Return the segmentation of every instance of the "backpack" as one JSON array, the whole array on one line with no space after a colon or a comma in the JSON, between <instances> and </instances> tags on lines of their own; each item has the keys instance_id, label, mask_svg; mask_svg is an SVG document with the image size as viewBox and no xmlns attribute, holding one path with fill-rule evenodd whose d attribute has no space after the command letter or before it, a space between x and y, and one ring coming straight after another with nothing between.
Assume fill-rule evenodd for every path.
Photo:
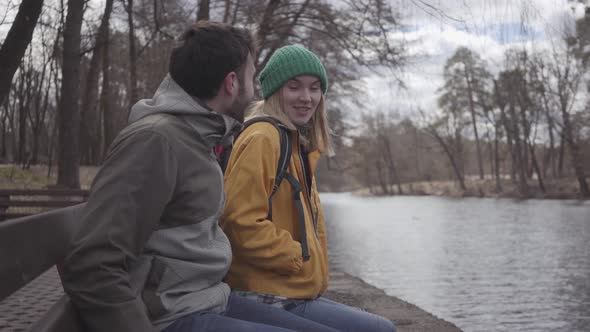
<instances>
[{"instance_id":1,"label":"backpack","mask_svg":"<svg viewBox=\"0 0 590 332\"><path fill-rule=\"evenodd\" d=\"M263 116L253 118L245 122L242 131L251 125L258 122L265 122L270 123L278 130L280 137L280 155L276 173L274 186L268 199L269 212L266 218L272 222L272 200L274 195L278 190L283 179L286 179L292 187L293 199L297 208L300 227L301 236L302 256L304 261L308 261L310 257L307 243L306 230L303 207L300 196L300 194L303 188L294 176L288 172L288 167L290 162L292 151L291 138L287 127L274 118L267 116ZM231 153L231 148L226 148L220 154L219 161L222 171L225 172Z\"/></svg>"}]
</instances>

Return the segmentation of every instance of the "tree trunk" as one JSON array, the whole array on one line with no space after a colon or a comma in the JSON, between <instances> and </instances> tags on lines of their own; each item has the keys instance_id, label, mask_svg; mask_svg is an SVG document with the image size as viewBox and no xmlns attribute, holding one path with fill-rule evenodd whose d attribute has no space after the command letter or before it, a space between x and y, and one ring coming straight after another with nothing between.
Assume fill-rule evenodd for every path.
<instances>
[{"instance_id":1,"label":"tree trunk","mask_svg":"<svg viewBox=\"0 0 590 332\"><path fill-rule=\"evenodd\" d=\"M14 162L18 163L18 155L17 157L18 149L18 143L17 128L15 123L16 104L16 99L15 101L10 109L8 113L8 118L9 122L8 122L11 135L11 160Z\"/></svg>"},{"instance_id":2,"label":"tree trunk","mask_svg":"<svg viewBox=\"0 0 590 332\"><path fill-rule=\"evenodd\" d=\"M526 166L523 159L523 153L522 142L520 136L520 132L518 122L518 118L516 114L515 106L511 104L509 108L511 116L512 133L514 137L514 143L513 162L517 171L518 179L518 184L519 192L522 197L528 197L528 187L526 171Z\"/></svg>"},{"instance_id":3,"label":"tree trunk","mask_svg":"<svg viewBox=\"0 0 590 332\"><path fill-rule=\"evenodd\" d=\"M21 73L18 78L18 89L15 95L18 99L18 137L17 143L18 149L16 152L16 156L15 160L17 164L22 164L24 157L24 149L26 145L26 116L27 108L25 104L26 99L25 92L26 88L25 83L25 71L24 67L21 67Z\"/></svg>"},{"instance_id":4,"label":"tree trunk","mask_svg":"<svg viewBox=\"0 0 590 332\"><path fill-rule=\"evenodd\" d=\"M231 21L231 25L235 25L237 21L238 9L239 11L240 5L240 0L236 0L235 2L235 6L234 7Z\"/></svg>"},{"instance_id":5,"label":"tree trunk","mask_svg":"<svg viewBox=\"0 0 590 332\"><path fill-rule=\"evenodd\" d=\"M203 21L208 21L210 17L210 1L208 0L200 0L196 20L198 21L205 20Z\"/></svg>"},{"instance_id":6,"label":"tree trunk","mask_svg":"<svg viewBox=\"0 0 590 332\"><path fill-rule=\"evenodd\" d=\"M110 43L109 39L110 32L110 28L107 27L106 34L106 42L102 50L102 85L100 101L100 105L103 116L102 122L103 124L103 139L101 153L102 151L102 156L106 155L108 148L114 139L117 133L115 129L115 112L110 101L111 100L110 81Z\"/></svg>"},{"instance_id":7,"label":"tree trunk","mask_svg":"<svg viewBox=\"0 0 590 332\"><path fill-rule=\"evenodd\" d=\"M480 142L477 125L477 121L475 111L475 106L472 88L470 78L469 80L469 75L465 72L467 84L469 104L469 108L476 142L477 158L478 164L479 176L482 181L484 178L484 173L482 157Z\"/></svg>"},{"instance_id":8,"label":"tree trunk","mask_svg":"<svg viewBox=\"0 0 590 332\"><path fill-rule=\"evenodd\" d=\"M128 20L129 36L128 34L129 42L129 64L130 68L129 85L129 105L128 110L130 111L132 106L134 105L138 98L137 83L137 62L136 41L135 33L133 15L133 0L127 0L127 5L125 8L127 12Z\"/></svg>"},{"instance_id":9,"label":"tree trunk","mask_svg":"<svg viewBox=\"0 0 590 332\"><path fill-rule=\"evenodd\" d=\"M29 117L32 134L32 149L30 158L28 162L32 164L38 164L39 144L41 130L44 124L45 116L49 101L49 89L44 87L44 84L48 65L50 60L46 60L44 56L44 64L36 89L34 116Z\"/></svg>"},{"instance_id":10,"label":"tree trunk","mask_svg":"<svg viewBox=\"0 0 590 332\"><path fill-rule=\"evenodd\" d=\"M514 155L512 136L513 136L512 130L505 110L506 106L505 100L503 98L500 94L499 86L498 81L494 80L494 95L495 101L500 111L500 120L506 134L506 139L509 151L511 156L510 173L510 177L512 184L516 185L516 167L514 161L515 160ZM495 132L498 133L498 130Z\"/></svg>"},{"instance_id":11,"label":"tree trunk","mask_svg":"<svg viewBox=\"0 0 590 332\"><path fill-rule=\"evenodd\" d=\"M495 165L494 152L493 143L490 136L489 131L486 136L487 147L488 149L488 154L490 169L490 177L494 175L495 173Z\"/></svg>"},{"instance_id":12,"label":"tree trunk","mask_svg":"<svg viewBox=\"0 0 590 332\"><path fill-rule=\"evenodd\" d=\"M382 194L385 195L390 195L387 181L386 180L386 176L384 176L384 169L383 171L384 166L379 158L375 164L376 169L378 174L379 184L382 190Z\"/></svg>"},{"instance_id":13,"label":"tree trunk","mask_svg":"<svg viewBox=\"0 0 590 332\"><path fill-rule=\"evenodd\" d=\"M372 184L370 173L369 164L367 163L363 163L363 166L362 166L364 170L365 181L370 193L373 194L374 194L374 190Z\"/></svg>"},{"instance_id":14,"label":"tree trunk","mask_svg":"<svg viewBox=\"0 0 590 332\"><path fill-rule=\"evenodd\" d=\"M420 145L418 131L417 127L413 127L412 135L414 143L414 145L413 146L417 149L412 154L414 157L414 162L416 178L418 179L422 179L422 172L420 166L420 158L421 152L420 154L417 147L421 146Z\"/></svg>"},{"instance_id":15,"label":"tree trunk","mask_svg":"<svg viewBox=\"0 0 590 332\"><path fill-rule=\"evenodd\" d=\"M557 173L558 177L563 177L564 156L565 154L565 140L564 131L562 130L560 137L560 143L559 156L557 169Z\"/></svg>"},{"instance_id":16,"label":"tree trunk","mask_svg":"<svg viewBox=\"0 0 590 332\"><path fill-rule=\"evenodd\" d=\"M0 105L3 104L9 93L13 77L32 38L33 32L42 9L43 4L43 0L23 0L20 5L17 14L11 27L0 49Z\"/></svg>"},{"instance_id":17,"label":"tree trunk","mask_svg":"<svg viewBox=\"0 0 590 332\"><path fill-rule=\"evenodd\" d=\"M554 126L555 128L554 122L552 117L547 113L548 130L550 142L548 155L549 153L549 161L551 172L552 179L557 177L557 173L555 153L555 149Z\"/></svg>"},{"instance_id":18,"label":"tree trunk","mask_svg":"<svg viewBox=\"0 0 590 332\"><path fill-rule=\"evenodd\" d=\"M35 123L33 127L33 141L31 161L33 164L37 164L39 161L39 141L41 138L41 131L44 125L44 121L47 110L49 103L49 89L46 89L44 97L43 106L36 112Z\"/></svg>"},{"instance_id":19,"label":"tree trunk","mask_svg":"<svg viewBox=\"0 0 590 332\"><path fill-rule=\"evenodd\" d=\"M437 133L435 128L430 128L429 132L432 133L431 134L442 147L450 162L455 175L456 179L459 183L461 189L464 191L466 190L465 182L464 181L464 177L461 171L459 164L448 145L441 136Z\"/></svg>"},{"instance_id":20,"label":"tree trunk","mask_svg":"<svg viewBox=\"0 0 590 332\"><path fill-rule=\"evenodd\" d=\"M395 164L392 154L389 140L386 136L382 136L381 138L385 145L385 151L387 155L388 163L389 168L392 180L394 181L398 188L398 193L399 195L403 195L403 191L401 186L401 182Z\"/></svg>"},{"instance_id":21,"label":"tree trunk","mask_svg":"<svg viewBox=\"0 0 590 332\"><path fill-rule=\"evenodd\" d=\"M544 193L546 192L546 191L543 180L543 176L537 160L535 152L534 145L530 143L528 145L530 152L531 159L532 165L534 169L537 174L537 178L540 190Z\"/></svg>"},{"instance_id":22,"label":"tree trunk","mask_svg":"<svg viewBox=\"0 0 590 332\"><path fill-rule=\"evenodd\" d=\"M97 110L98 86L99 56L100 49L97 36L97 41L93 52L86 77L85 89L82 96L82 100L80 110L80 142L81 160L85 163L92 163L92 140L96 133L94 131L97 118L96 114ZM100 36L100 31L98 35Z\"/></svg>"},{"instance_id":23,"label":"tree trunk","mask_svg":"<svg viewBox=\"0 0 590 332\"><path fill-rule=\"evenodd\" d=\"M6 139L7 137L6 132L6 128L7 114L8 110L5 106L5 111L2 115L1 121L1 135L2 139L0 157L4 163L6 162L7 158L7 148Z\"/></svg>"},{"instance_id":24,"label":"tree trunk","mask_svg":"<svg viewBox=\"0 0 590 332\"><path fill-rule=\"evenodd\" d=\"M462 181L466 180L465 179L465 166L464 149L462 137L460 129L456 129L455 134L454 143L455 155L455 159L459 172Z\"/></svg>"},{"instance_id":25,"label":"tree trunk","mask_svg":"<svg viewBox=\"0 0 590 332\"><path fill-rule=\"evenodd\" d=\"M109 25L113 4L113 0L107 0L97 36L95 46L90 63L81 110L81 149L86 155L86 160L91 164L99 164L102 155L101 140L100 113L97 106L98 100L98 86L100 61L104 62L104 55L103 50L109 41ZM105 82L103 82L103 90L105 87Z\"/></svg>"},{"instance_id":26,"label":"tree trunk","mask_svg":"<svg viewBox=\"0 0 590 332\"><path fill-rule=\"evenodd\" d=\"M266 7L258 28L257 35L257 39L260 45L266 45L266 41L267 37L272 29L272 25L273 21L274 13L280 4L280 0L270 0ZM259 58L262 52L258 52L259 57L256 64L260 71L264 65L263 63L265 61ZM258 72L255 74L258 75Z\"/></svg>"},{"instance_id":27,"label":"tree trunk","mask_svg":"<svg viewBox=\"0 0 590 332\"><path fill-rule=\"evenodd\" d=\"M527 146L530 145L530 126L527 121L526 114L526 108L520 106L520 117L522 128L523 134L523 138L522 142L523 146L522 152L523 156L522 157L523 167L525 170L525 174L528 179L532 178L532 172L529 166L529 155Z\"/></svg>"},{"instance_id":28,"label":"tree trunk","mask_svg":"<svg viewBox=\"0 0 590 332\"><path fill-rule=\"evenodd\" d=\"M79 99L80 91L79 87L80 79L80 62L81 56L80 52L81 30L83 15L83 8L84 2L77 0L68 0L68 8L64 31L62 76L61 97L61 105L58 119L59 127L58 166L58 172L57 185L69 188L80 188L79 175L80 152L78 143L80 124Z\"/></svg>"},{"instance_id":29,"label":"tree trunk","mask_svg":"<svg viewBox=\"0 0 590 332\"><path fill-rule=\"evenodd\" d=\"M494 152L495 168L495 172L496 192L502 192L502 188L500 176L500 167L499 146L499 129L500 125L497 121L494 125L495 130L494 131L495 135L494 136Z\"/></svg>"},{"instance_id":30,"label":"tree trunk","mask_svg":"<svg viewBox=\"0 0 590 332\"><path fill-rule=\"evenodd\" d=\"M580 192L583 197L590 197L590 189L587 182L584 170L584 166L582 158L579 147L574 137L574 129L570 119L570 116L567 110L562 107L563 128L565 140L569 147L571 156L572 162L579 185Z\"/></svg>"},{"instance_id":31,"label":"tree trunk","mask_svg":"<svg viewBox=\"0 0 590 332\"><path fill-rule=\"evenodd\" d=\"M228 23L229 21L230 14L231 8L231 1L229 0L224 0L224 12L223 21L221 22Z\"/></svg>"}]
</instances>

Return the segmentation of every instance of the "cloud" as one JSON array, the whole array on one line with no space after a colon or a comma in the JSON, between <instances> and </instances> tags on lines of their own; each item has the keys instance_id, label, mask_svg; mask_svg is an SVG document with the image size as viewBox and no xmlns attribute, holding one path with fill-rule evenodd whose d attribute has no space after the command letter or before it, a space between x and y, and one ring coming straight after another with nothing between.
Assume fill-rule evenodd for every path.
<instances>
[{"instance_id":1,"label":"cloud","mask_svg":"<svg viewBox=\"0 0 590 332\"><path fill-rule=\"evenodd\" d=\"M486 61L491 72L496 74L503 65L505 51L511 48L525 49L530 51L546 49L561 36L564 26L572 26L574 13L570 10L566 0L556 0L488 1L482 0L464 1L446 1L442 8L449 17L460 18L463 22L446 19L437 19L410 6L420 1L402 0L400 4L408 3L406 14L413 14L404 18L404 28L390 37L395 40L403 40L408 42L408 53L411 61L404 69L403 79L408 89L402 91L394 83L394 79L386 75L370 75L364 78L368 91L365 102L369 111L373 110L398 112L404 115L412 115L412 111L419 107L427 111L437 111L437 90L443 85L442 71L445 63L460 46L465 46L476 52Z\"/></svg>"}]
</instances>

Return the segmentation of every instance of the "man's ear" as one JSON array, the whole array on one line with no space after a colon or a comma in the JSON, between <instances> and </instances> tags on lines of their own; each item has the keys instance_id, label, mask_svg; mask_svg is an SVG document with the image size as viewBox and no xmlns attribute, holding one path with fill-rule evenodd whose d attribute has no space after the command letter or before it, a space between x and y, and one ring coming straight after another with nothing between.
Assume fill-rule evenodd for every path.
<instances>
[{"instance_id":1,"label":"man's ear","mask_svg":"<svg viewBox=\"0 0 590 332\"><path fill-rule=\"evenodd\" d=\"M238 82L237 75L235 72L231 72L226 75L226 76L223 81L223 87L224 91L226 94L231 96L237 93L239 87L238 86Z\"/></svg>"}]
</instances>

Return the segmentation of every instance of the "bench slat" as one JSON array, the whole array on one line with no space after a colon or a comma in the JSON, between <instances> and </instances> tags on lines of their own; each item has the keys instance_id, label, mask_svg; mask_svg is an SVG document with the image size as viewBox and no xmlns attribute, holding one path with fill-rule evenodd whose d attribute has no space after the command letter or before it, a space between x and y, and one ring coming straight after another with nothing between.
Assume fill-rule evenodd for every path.
<instances>
[{"instance_id":1,"label":"bench slat","mask_svg":"<svg viewBox=\"0 0 590 332\"><path fill-rule=\"evenodd\" d=\"M26 213L22 212L24 213L0 213L0 221L4 220L5 219L9 219L20 218L32 215L35 213Z\"/></svg>"},{"instance_id":2,"label":"bench slat","mask_svg":"<svg viewBox=\"0 0 590 332\"><path fill-rule=\"evenodd\" d=\"M79 224L78 219L83 203L75 206L59 209L31 216L0 222L0 263L0 300L5 298L63 259L70 244L72 235Z\"/></svg>"},{"instance_id":3,"label":"bench slat","mask_svg":"<svg viewBox=\"0 0 590 332\"><path fill-rule=\"evenodd\" d=\"M31 196L38 195L61 196L89 196L89 190L83 189L0 189L0 196Z\"/></svg>"},{"instance_id":4,"label":"bench slat","mask_svg":"<svg viewBox=\"0 0 590 332\"><path fill-rule=\"evenodd\" d=\"M0 200L0 207L66 207L79 204L83 202L82 200L22 200L14 200L4 201Z\"/></svg>"}]
</instances>

